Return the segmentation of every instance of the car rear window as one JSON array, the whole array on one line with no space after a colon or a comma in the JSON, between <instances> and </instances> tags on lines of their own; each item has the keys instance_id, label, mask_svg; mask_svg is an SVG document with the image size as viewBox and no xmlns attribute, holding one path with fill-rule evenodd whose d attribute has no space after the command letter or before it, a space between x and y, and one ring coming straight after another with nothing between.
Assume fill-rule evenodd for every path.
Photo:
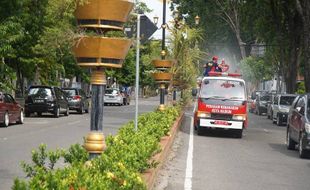
<instances>
[{"instance_id":1,"label":"car rear window","mask_svg":"<svg viewBox=\"0 0 310 190\"><path fill-rule=\"evenodd\" d=\"M292 105L293 102L296 97L294 96L281 96L280 101L280 105L290 105L288 106Z\"/></svg>"},{"instance_id":2,"label":"car rear window","mask_svg":"<svg viewBox=\"0 0 310 190\"><path fill-rule=\"evenodd\" d=\"M52 92L50 88L36 87L34 88L30 88L28 95L30 95L40 98L45 98L52 97Z\"/></svg>"},{"instance_id":3,"label":"car rear window","mask_svg":"<svg viewBox=\"0 0 310 190\"><path fill-rule=\"evenodd\" d=\"M111 94L115 95L119 93L119 91L115 89L107 89L105 92L105 94Z\"/></svg>"},{"instance_id":4,"label":"car rear window","mask_svg":"<svg viewBox=\"0 0 310 190\"><path fill-rule=\"evenodd\" d=\"M67 96L76 96L77 94L77 90L73 89L65 89L63 90Z\"/></svg>"}]
</instances>

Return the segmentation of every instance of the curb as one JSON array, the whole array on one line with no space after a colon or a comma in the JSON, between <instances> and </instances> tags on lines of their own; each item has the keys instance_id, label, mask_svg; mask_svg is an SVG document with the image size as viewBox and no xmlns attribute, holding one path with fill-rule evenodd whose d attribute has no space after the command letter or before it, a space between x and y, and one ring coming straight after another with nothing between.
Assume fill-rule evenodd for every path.
<instances>
[{"instance_id":1,"label":"curb","mask_svg":"<svg viewBox=\"0 0 310 190\"><path fill-rule=\"evenodd\" d=\"M160 142L161 151L159 153L152 157L151 161L155 161L155 162L159 163L157 167L147 170L143 173L142 172L142 177L143 179L146 184L148 190L152 190L159 171L162 167L165 160L168 156L169 151L173 143L180 126L181 126L184 116L184 112L181 112L180 116L177 118L172 127L170 130L170 134L171 135L162 137L162 138Z\"/></svg>"}]
</instances>

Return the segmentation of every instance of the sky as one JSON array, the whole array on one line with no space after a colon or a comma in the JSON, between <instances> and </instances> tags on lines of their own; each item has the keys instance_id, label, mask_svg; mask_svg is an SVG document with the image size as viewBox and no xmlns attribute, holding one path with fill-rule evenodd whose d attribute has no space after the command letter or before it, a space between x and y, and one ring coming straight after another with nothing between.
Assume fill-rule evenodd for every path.
<instances>
[{"instance_id":1,"label":"sky","mask_svg":"<svg viewBox=\"0 0 310 190\"><path fill-rule=\"evenodd\" d=\"M140 0L141 2L145 2L148 7L152 10L154 10L150 13L145 14L149 17L149 19L153 21L154 16L158 16L159 18L159 20L157 26L160 27L162 23L163 7L163 3L159 0ZM172 16L172 12L170 10L170 5L171 4L167 3L167 13L166 11L167 22L169 25L169 21L173 20ZM162 37L162 30L158 30L158 31L154 33L153 37L156 39L161 39ZM168 33L167 35L169 35Z\"/></svg>"}]
</instances>

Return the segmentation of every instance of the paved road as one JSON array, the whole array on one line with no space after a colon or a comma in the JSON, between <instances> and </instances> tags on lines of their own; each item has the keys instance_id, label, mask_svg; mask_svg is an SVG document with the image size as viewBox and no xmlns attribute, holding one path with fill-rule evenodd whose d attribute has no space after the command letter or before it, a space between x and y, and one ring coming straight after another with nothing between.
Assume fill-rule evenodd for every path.
<instances>
[{"instance_id":1,"label":"paved road","mask_svg":"<svg viewBox=\"0 0 310 190\"><path fill-rule=\"evenodd\" d=\"M188 110L186 119L174 145L168 161L161 172L155 189L160 190L166 189L169 190L191 189L196 190L290 190L309 189L310 185L309 177L310 175L310 159L299 159L297 151L290 151L285 148L285 127L279 127L271 123L271 120L267 120L265 116L250 115L249 129L245 131L243 138L239 139L233 138L229 133L223 134L214 134L201 136L197 136L196 132L193 133L193 153L192 168L186 168L189 143L191 109ZM188 173L187 184L188 188L184 188L185 181L186 169Z\"/></svg>"},{"instance_id":2,"label":"paved road","mask_svg":"<svg viewBox=\"0 0 310 190\"><path fill-rule=\"evenodd\" d=\"M14 177L23 177L24 175L19 165L22 160L29 161L31 157L31 150L37 148L42 143L47 144L49 149L64 148L68 148L71 144L82 143L84 137L89 131L89 114L78 115L72 112L69 117L54 118L50 115L44 115L40 118L36 117L26 118L24 125L12 125L7 128L0 128L0 190L8 190L12 186ZM119 107L120 106L106 106L104 110L104 135L112 134L116 134L119 127L126 123L134 118L135 110L135 105L133 100L132 105ZM155 107L159 104L159 97L144 99L140 100L139 107L139 112L142 113L153 111Z\"/></svg>"}]
</instances>

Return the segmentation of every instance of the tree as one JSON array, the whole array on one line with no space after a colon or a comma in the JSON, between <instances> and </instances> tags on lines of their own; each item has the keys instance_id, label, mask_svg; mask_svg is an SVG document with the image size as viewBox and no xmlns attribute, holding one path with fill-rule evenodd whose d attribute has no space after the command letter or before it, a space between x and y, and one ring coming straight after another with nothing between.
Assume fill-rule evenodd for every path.
<instances>
[{"instance_id":1,"label":"tree","mask_svg":"<svg viewBox=\"0 0 310 190\"><path fill-rule=\"evenodd\" d=\"M303 42L303 46L304 50L303 54L304 58L304 70L305 84L306 92L310 92L310 48L310 2L306 0L296 0L296 7L302 19L302 23L303 31L302 29Z\"/></svg>"},{"instance_id":2,"label":"tree","mask_svg":"<svg viewBox=\"0 0 310 190\"><path fill-rule=\"evenodd\" d=\"M172 59L176 60L171 72L173 73L174 79L180 83L180 88L183 90L191 87L195 85L196 81L196 77L199 73L199 65L196 64L201 57L203 53L198 49L197 43L203 41L203 33L201 29L197 28L192 28L185 24L180 27L174 28L171 32L171 37L170 41L171 41Z\"/></svg>"}]
</instances>

